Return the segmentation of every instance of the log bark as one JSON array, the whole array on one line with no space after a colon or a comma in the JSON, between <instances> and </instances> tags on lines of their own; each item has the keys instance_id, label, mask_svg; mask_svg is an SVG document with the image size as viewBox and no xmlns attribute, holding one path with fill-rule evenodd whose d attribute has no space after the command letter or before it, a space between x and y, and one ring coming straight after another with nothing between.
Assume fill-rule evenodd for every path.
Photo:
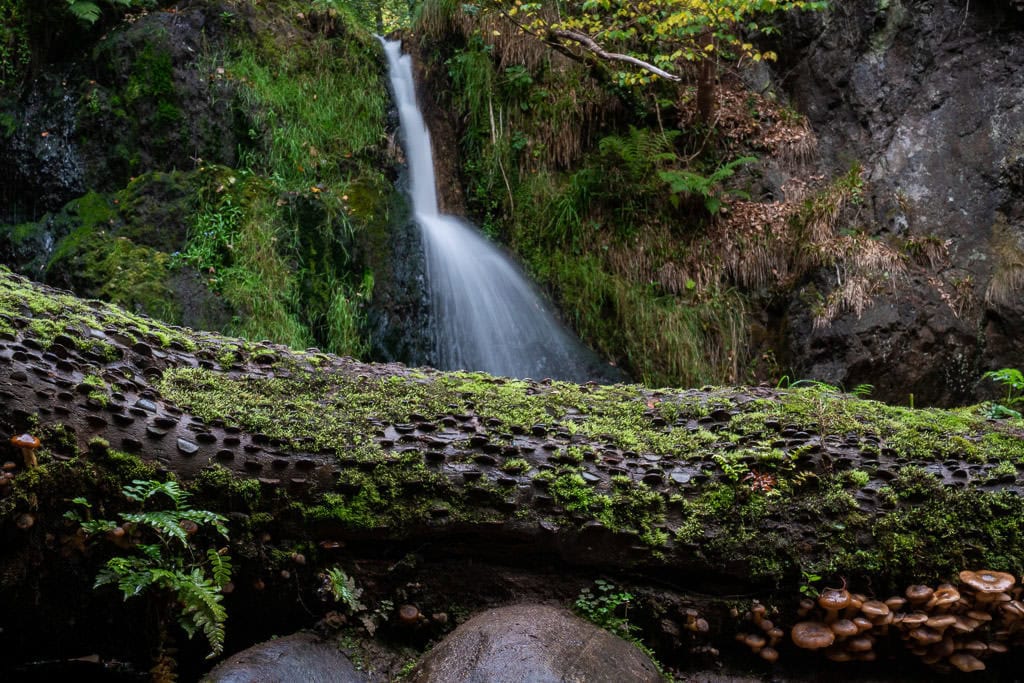
<instances>
[{"instance_id":1,"label":"log bark","mask_svg":"<svg viewBox=\"0 0 1024 683\"><path fill-rule=\"evenodd\" d=\"M124 452L194 487L198 504L233 516L241 576L255 585L278 575L282 561L267 549L282 539L310 554L306 588L316 584L315 567L344 556L354 574L393 588L399 559L415 554L419 577L434 582L437 601L474 592L463 579L472 574L482 587L475 603L496 602L515 585L532 595L559 596L604 573L649 588L662 601L680 600L688 591L795 602L811 572L883 590L899 590L910 581L940 581L964 567L1018 570L1024 562L1024 519L1018 463L1024 462L1023 423L986 420L978 408L954 411L898 409L817 386L798 390L755 387L650 390L639 386L582 386L377 364L176 328L35 284L2 270L0 279L0 438L28 432L42 437L38 470L25 470L13 445L7 453L15 476L0 489L0 526L6 547L0 559L0 586L20 605L66 599L56 588L64 572L82 572L84 560L70 558L64 514L73 495L89 495L115 510L117 490L97 472L125 473ZM8 645L22 646L10 624L1 624Z\"/></svg>"}]
</instances>

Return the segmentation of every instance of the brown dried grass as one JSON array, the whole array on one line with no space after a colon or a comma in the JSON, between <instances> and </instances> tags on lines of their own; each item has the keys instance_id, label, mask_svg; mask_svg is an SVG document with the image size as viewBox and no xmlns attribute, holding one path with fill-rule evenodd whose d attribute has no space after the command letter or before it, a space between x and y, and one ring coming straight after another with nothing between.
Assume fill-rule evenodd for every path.
<instances>
[{"instance_id":1,"label":"brown dried grass","mask_svg":"<svg viewBox=\"0 0 1024 683\"><path fill-rule=\"evenodd\" d=\"M993 228L993 249L997 260L993 274L985 293L985 304L996 307L1009 307L1019 304L1024 287L1024 238L1015 234L1007 224L1004 217L999 215Z\"/></svg>"}]
</instances>

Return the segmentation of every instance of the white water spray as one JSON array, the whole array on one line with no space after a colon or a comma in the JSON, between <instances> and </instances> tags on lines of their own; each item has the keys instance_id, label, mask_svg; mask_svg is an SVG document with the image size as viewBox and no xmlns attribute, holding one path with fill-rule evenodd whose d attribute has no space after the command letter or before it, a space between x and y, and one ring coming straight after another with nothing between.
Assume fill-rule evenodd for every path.
<instances>
[{"instance_id":1,"label":"white water spray","mask_svg":"<svg viewBox=\"0 0 1024 683\"><path fill-rule=\"evenodd\" d=\"M601 369L599 361L556 318L513 262L475 229L460 218L439 213L430 137L416 100L410 57L402 54L400 41L381 40L388 60L391 85L399 113L402 137L409 167L413 213L422 233L432 313L431 327L436 367L447 370L473 370L516 377L551 378L579 381L598 379L609 374Z\"/></svg>"}]
</instances>

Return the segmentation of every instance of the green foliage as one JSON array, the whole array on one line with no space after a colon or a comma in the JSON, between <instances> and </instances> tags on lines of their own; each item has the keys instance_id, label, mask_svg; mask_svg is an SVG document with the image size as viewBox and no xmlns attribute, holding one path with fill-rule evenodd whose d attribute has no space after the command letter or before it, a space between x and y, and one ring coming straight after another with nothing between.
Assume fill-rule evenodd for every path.
<instances>
[{"instance_id":1,"label":"green foliage","mask_svg":"<svg viewBox=\"0 0 1024 683\"><path fill-rule=\"evenodd\" d=\"M102 10L99 2L94 2L90 0L66 0L68 12L75 18L86 25L92 25L102 16ZM104 3L117 7L129 7L134 4L137 4L137 0L104 0Z\"/></svg>"},{"instance_id":2,"label":"green foliage","mask_svg":"<svg viewBox=\"0 0 1024 683\"><path fill-rule=\"evenodd\" d=\"M574 609L578 614L600 627L620 637L630 638L638 628L629 621L628 614L630 604L634 597L631 593L621 590L610 582L598 578L592 588L583 588L574 603Z\"/></svg>"},{"instance_id":3,"label":"green foliage","mask_svg":"<svg viewBox=\"0 0 1024 683\"><path fill-rule=\"evenodd\" d=\"M15 85L23 70L29 62L31 57L29 38L24 16L23 0L0 0L0 91ZM11 134L14 129L7 129L7 135Z\"/></svg>"},{"instance_id":4,"label":"green foliage","mask_svg":"<svg viewBox=\"0 0 1024 683\"><path fill-rule=\"evenodd\" d=\"M700 199L708 212L713 215L718 213L722 209L724 192L720 183L734 175L736 168L756 161L756 157L744 156L723 164L716 169L708 177L686 169L671 169L660 171L657 176L668 185L668 189L675 195L679 194L692 195ZM674 203L678 202L677 198L673 196Z\"/></svg>"},{"instance_id":5,"label":"green foliage","mask_svg":"<svg viewBox=\"0 0 1024 683\"><path fill-rule=\"evenodd\" d=\"M239 237L243 215L242 209L234 203L232 192L222 192L206 204L196 218L193 227L189 232L186 249L174 255L173 265L187 264L191 266L205 275L215 291L220 291L221 279L233 260L232 254ZM229 184L233 184L237 180L233 176L228 179Z\"/></svg>"},{"instance_id":6,"label":"green foliage","mask_svg":"<svg viewBox=\"0 0 1024 683\"><path fill-rule=\"evenodd\" d=\"M96 577L95 586L116 585L126 599L149 592L163 595L178 611L178 622L190 639L201 630L211 647L210 658L223 652L226 611L221 603L224 587L229 582L232 568L230 557L213 547L203 550L197 547L192 539L202 526L209 526L226 541L228 537L225 517L216 513L192 508L188 501L189 495L176 481L134 480L122 490L124 497L142 509L138 512L120 513L120 522L91 518L91 504L83 497L71 501L85 510L84 514L77 510L66 512L66 518L79 522L90 535L118 532L129 539L135 554L112 557ZM165 509L145 509L157 501L171 504Z\"/></svg>"},{"instance_id":7,"label":"green foliage","mask_svg":"<svg viewBox=\"0 0 1024 683\"><path fill-rule=\"evenodd\" d=\"M335 567L327 570L324 575L324 585L329 591L334 601L344 606L351 615L365 610L366 608L359 600L364 590L357 587L353 578L349 576L340 568Z\"/></svg>"},{"instance_id":8,"label":"green foliage","mask_svg":"<svg viewBox=\"0 0 1024 683\"><path fill-rule=\"evenodd\" d=\"M1011 407L1020 404L1024 404L1024 375L1020 370L1012 368L1004 368L999 370L989 371L983 375L983 379L990 379L1005 386L1006 390L1006 395L1001 404L997 403L992 405L989 412L991 417L996 418L1014 417L1021 418L1021 413Z\"/></svg>"}]
</instances>

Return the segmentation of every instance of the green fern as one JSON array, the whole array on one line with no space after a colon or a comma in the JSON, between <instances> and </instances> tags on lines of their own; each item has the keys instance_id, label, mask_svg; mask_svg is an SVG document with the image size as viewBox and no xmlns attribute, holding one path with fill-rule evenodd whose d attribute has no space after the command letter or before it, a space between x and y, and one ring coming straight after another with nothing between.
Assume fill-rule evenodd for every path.
<instances>
[{"instance_id":1,"label":"green fern","mask_svg":"<svg viewBox=\"0 0 1024 683\"><path fill-rule=\"evenodd\" d=\"M98 3L90 0L67 0L68 11L77 19L83 23L89 25L95 24L103 13ZM124 7L130 7L135 0L105 0L107 4Z\"/></svg>"},{"instance_id":2,"label":"green fern","mask_svg":"<svg viewBox=\"0 0 1024 683\"><path fill-rule=\"evenodd\" d=\"M600 152L607 157L611 157L622 162L626 177L634 182L645 182L661 162L672 162L676 160L674 141L681 132L677 130L659 132L644 128L636 128L631 126L628 137L616 136L607 136L599 141Z\"/></svg>"},{"instance_id":3,"label":"green fern","mask_svg":"<svg viewBox=\"0 0 1024 683\"><path fill-rule=\"evenodd\" d=\"M721 188L721 183L732 176L739 166L756 161L756 157L746 156L731 161L718 167L711 175L707 176L685 169L672 169L659 171L658 175L661 180L668 185L670 191L674 194L687 194L699 197L703 202L706 209L712 214L716 214L722 209L724 192ZM732 190L729 194L742 194Z\"/></svg>"},{"instance_id":4,"label":"green fern","mask_svg":"<svg viewBox=\"0 0 1024 683\"><path fill-rule=\"evenodd\" d=\"M116 585L126 599L152 591L174 598L168 602L179 608L178 622L190 638L201 630L210 645L210 658L219 655L223 650L226 611L221 603L223 589L230 580L232 566L230 557L213 547L198 555L205 558L203 565L193 559L197 554L186 521L199 526L209 526L227 540L228 535L224 516L209 511L193 509L188 502L189 494L174 481L166 482L135 480L121 490L128 500L144 505L159 497L166 497L173 505L173 509L151 510L121 513L120 525L133 525L137 536L155 539L155 543L137 542L134 548L136 554L111 558L97 576L93 587ZM81 522L83 529L92 534L110 531L119 525L111 520L85 520L78 511L70 511L65 517ZM88 515L92 506L85 499L74 499L73 503L85 507Z\"/></svg>"},{"instance_id":5,"label":"green fern","mask_svg":"<svg viewBox=\"0 0 1024 683\"><path fill-rule=\"evenodd\" d=\"M344 604L353 614L366 609L359 599L363 591L356 587L355 581L339 568L331 568L326 571L325 582L335 601Z\"/></svg>"}]
</instances>

